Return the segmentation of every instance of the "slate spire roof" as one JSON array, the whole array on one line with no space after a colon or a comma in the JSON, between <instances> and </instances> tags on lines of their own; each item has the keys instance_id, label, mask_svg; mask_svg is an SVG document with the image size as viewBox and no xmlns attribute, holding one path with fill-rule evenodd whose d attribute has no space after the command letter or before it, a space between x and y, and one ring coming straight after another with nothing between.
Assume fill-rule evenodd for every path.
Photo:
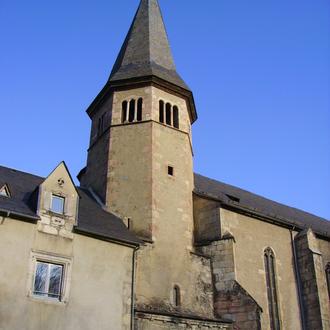
<instances>
[{"instance_id":1,"label":"slate spire roof","mask_svg":"<svg viewBox=\"0 0 330 330\"><path fill-rule=\"evenodd\" d=\"M189 90L189 88L178 74L176 70L166 31L159 5L157 0L141 0L140 4L126 38L123 44L117 59L112 70L109 80L110 83L116 81L149 76L155 76L184 89Z\"/></svg>"}]
</instances>

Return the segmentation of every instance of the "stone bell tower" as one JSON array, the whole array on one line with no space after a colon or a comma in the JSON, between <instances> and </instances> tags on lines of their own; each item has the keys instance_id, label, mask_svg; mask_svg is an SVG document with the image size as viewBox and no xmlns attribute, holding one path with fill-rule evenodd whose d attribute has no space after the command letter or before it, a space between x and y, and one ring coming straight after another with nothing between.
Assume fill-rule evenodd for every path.
<instances>
[{"instance_id":1,"label":"stone bell tower","mask_svg":"<svg viewBox=\"0 0 330 330\"><path fill-rule=\"evenodd\" d=\"M92 121L92 127L87 166L81 181L82 185L90 186L110 211L127 220L132 231L142 238L151 241L156 240L161 225L189 226L192 218L192 198L193 182L191 125L197 118L192 93L176 71L167 36L157 0L142 0L106 85L87 111Z\"/></svg>"},{"instance_id":2,"label":"stone bell tower","mask_svg":"<svg viewBox=\"0 0 330 330\"><path fill-rule=\"evenodd\" d=\"M193 252L193 159L191 125L197 118L192 92L178 74L176 70L159 6L157 0L141 0L140 4L107 83L87 111L92 121L92 126L87 166L80 175L81 184L91 188L109 211L114 213L126 221L131 231L144 240L145 245L139 252L137 262L135 301L138 329L159 329L146 315L150 313L155 316L162 314L165 319L171 315L181 315L179 320L183 320L184 316L191 315L195 325L199 316L209 319L213 319L213 299L210 261ZM189 320L185 319L185 325L189 324Z\"/></svg>"}]
</instances>

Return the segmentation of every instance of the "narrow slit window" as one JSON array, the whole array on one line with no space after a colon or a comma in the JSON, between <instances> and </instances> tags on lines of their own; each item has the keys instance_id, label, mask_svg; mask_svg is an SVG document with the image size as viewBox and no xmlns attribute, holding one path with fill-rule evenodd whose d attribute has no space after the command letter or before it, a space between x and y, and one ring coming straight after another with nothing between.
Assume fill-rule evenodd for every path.
<instances>
[{"instance_id":1,"label":"narrow slit window","mask_svg":"<svg viewBox=\"0 0 330 330\"><path fill-rule=\"evenodd\" d=\"M123 101L122 106L122 123L123 123L127 122L128 112L128 103L127 101Z\"/></svg>"},{"instance_id":2,"label":"narrow slit window","mask_svg":"<svg viewBox=\"0 0 330 330\"><path fill-rule=\"evenodd\" d=\"M175 307L179 307L181 304L181 294L179 286L175 285L177 286L174 286L173 293L173 299L174 305Z\"/></svg>"},{"instance_id":3,"label":"narrow slit window","mask_svg":"<svg viewBox=\"0 0 330 330\"><path fill-rule=\"evenodd\" d=\"M105 130L105 121L106 113L103 113L99 119L98 122L98 136L102 135L102 134Z\"/></svg>"},{"instance_id":4,"label":"narrow slit window","mask_svg":"<svg viewBox=\"0 0 330 330\"><path fill-rule=\"evenodd\" d=\"M159 121L162 123L164 123L164 101L160 100L159 103Z\"/></svg>"},{"instance_id":5,"label":"narrow slit window","mask_svg":"<svg viewBox=\"0 0 330 330\"><path fill-rule=\"evenodd\" d=\"M174 106L173 109L173 126L178 129L179 129L179 110L177 106Z\"/></svg>"},{"instance_id":6,"label":"narrow slit window","mask_svg":"<svg viewBox=\"0 0 330 330\"><path fill-rule=\"evenodd\" d=\"M173 176L174 176L174 167L170 166L168 166L168 175Z\"/></svg>"},{"instance_id":7,"label":"narrow slit window","mask_svg":"<svg viewBox=\"0 0 330 330\"><path fill-rule=\"evenodd\" d=\"M143 99L141 98L139 98L137 104L137 121L142 121L142 115Z\"/></svg>"},{"instance_id":8,"label":"narrow slit window","mask_svg":"<svg viewBox=\"0 0 330 330\"><path fill-rule=\"evenodd\" d=\"M97 133L99 137L102 133L102 118L99 118L98 121L98 130Z\"/></svg>"},{"instance_id":9,"label":"narrow slit window","mask_svg":"<svg viewBox=\"0 0 330 330\"><path fill-rule=\"evenodd\" d=\"M129 121L130 123L134 121L135 119L135 101L134 99L130 101L129 106Z\"/></svg>"},{"instance_id":10,"label":"narrow slit window","mask_svg":"<svg viewBox=\"0 0 330 330\"><path fill-rule=\"evenodd\" d=\"M166 124L168 125L172 125L172 119L171 121L172 117L171 119L172 116L171 105L172 104L168 103L166 105Z\"/></svg>"},{"instance_id":11,"label":"narrow slit window","mask_svg":"<svg viewBox=\"0 0 330 330\"><path fill-rule=\"evenodd\" d=\"M266 276L267 291L269 311L270 321L270 326L271 330L280 330L280 323L279 310L277 292L276 268L275 265L275 256L273 252L270 248L267 248L264 253L265 272Z\"/></svg>"},{"instance_id":12,"label":"narrow slit window","mask_svg":"<svg viewBox=\"0 0 330 330\"><path fill-rule=\"evenodd\" d=\"M63 265L54 264L41 261L37 261L36 266L34 280L33 295L41 297L45 297L58 300L59 302L61 299L61 295L63 276Z\"/></svg>"}]
</instances>

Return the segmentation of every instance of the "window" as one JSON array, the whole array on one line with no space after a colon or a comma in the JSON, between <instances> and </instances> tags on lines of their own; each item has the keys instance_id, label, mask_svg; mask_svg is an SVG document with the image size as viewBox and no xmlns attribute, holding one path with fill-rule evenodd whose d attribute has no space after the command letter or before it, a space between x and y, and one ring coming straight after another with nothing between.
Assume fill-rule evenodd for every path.
<instances>
[{"instance_id":1,"label":"window","mask_svg":"<svg viewBox=\"0 0 330 330\"><path fill-rule=\"evenodd\" d=\"M143 118L143 98L139 98L138 100L132 99L129 101L126 100L122 102L122 109L121 122L124 123L140 122Z\"/></svg>"},{"instance_id":2,"label":"window","mask_svg":"<svg viewBox=\"0 0 330 330\"><path fill-rule=\"evenodd\" d=\"M122 104L122 123L124 123L128 121L128 102L126 101L125 100Z\"/></svg>"},{"instance_id":3,"label":"window","mask_svg":"<svg viewBox=\"0 0 330 330\"><path fill-rule=\"evenodd\" d=\"M134 121L135 117L135 101L136 100L132 99L129 104L129 117L128 119L130 120L128 120L130 123Z\"/></svg>"},{"instance_id":4,"label":"window","mask_svg":"<svg viewBox=\"0 0 330 330\"><path fill-rule=\"evenodd\" d=\"M41 261L37 261L36 264L33 292L34 295L39 296L46 297L54 299L61 300L61 292L63 276L63 265L49 263Z\"/></svg>"},{"instance_id":5,"label":"window","mask_svg":"<svg viewBox=\"0 0 330 330\"><path fill-rule=\"evenodd\" d=\"M168 175L173 176L174 176L174 168L172 166L168 166Z\"/></svg>"},{"instance_id":6,"label":"window","mask_svg":"<svg viewBox=\"0 0 330 330\"><path fill-rule=\"evenodd\" d=\"M98 122L98 136L99 136L104 132L105 128L105 119L106 113L103 113L99 119Z\"/></svg>"},{"instance_id":7,"label":"window","mask_svg":"<svg viewBox=\"0 0 330 330\"><path fill-rule=\"evenodd\" d=\"M159 103L159 121L162 123L164 123L164 101L160 100Z\"/></svg>"},{"instance_id":8,"label":"window","mask_svg":"<svg viewBox=\"0 0 330 330\"><path fill-rule=\"evenodd\" d=\"M137 104L137 121L142 121L142 113L143 99L141 98L139 98Z\"/></svg>"},{"instance_id":9,"label":"window","mask_svg":"<svg viewBox=\"0 0 330 330\"><path fill-rule=\"evenodd\" d=\"M173 106L169 103L166 103L166 106L163 100L159 100L159 121L160 123L164 123L169 126L179 129L179 109L177 106Z\"/></svg>"},{"instance_id":10,"label":"window","mask_svg":"<svg viewBox=\"0 0 330 330\"><path fill-rule=\"evenodd\" d=\"M52 195L51 204L51 211L58 214L64 214L64 210L65 198L57 195Z\"/></svg>"},{"instance_id":11,"label":"window","mask_svg":"<svg viewBox=\"0 0 330 330\"><path fill-rule=\"evenodd\" d=\"M39 252L31 252L31 259L28 285L29 297L40 300L45 300L51 303L62 304L68 302L71 280L72 259L67 257L54 254L48 255L50 254L38 251Z\"/></svg>"},{"instance_id":12,"label":"window","mask_svg":"<svg viewBox=\"0 0 330 330\"><path fill-rule=\"evenodd\" d=\"M0 190L0 196L9 197L10 197L10 193L9 189L7 185L4 185Z\"/></svg>"},{"instance_id":13,"label":"window","mask_svg":"<svg viewBox=\"0 0 330 330\"><path fill-rule=\"evenodd\" d=\"M264 257L265 269L267 289L268 300L269 310L270 322L270 326L271 330L280 330L280 323L279 310L277 294L277 288L275 258L274 252L268 247L264 252Z\"/></svg>"},{"instance_id":14,"label":"window","mask_svg":"<svg viewBox=\"0 0 330 330\"><path fill-rule=\"evenodd\" d=\"M172 104L168 103L166 105L166 123L167 125L171 125L172 123L172 118L171 118L172 116L171 105Z\"/></svg>"},{"instance_id":15,"label":"window","mask_svg":"<svg viewBox=\"0 0 330 330\"><path fill-rule=\"evenodd\" d=\"M179 107L175 106L173 108L173 125L175 128L179 128L179 113L178 108Z\"/></svg>"},{"instance_id":16,"label":"window","mask_svg":"<svg viewBox=\"0 0 330 330\"><path fill-rule=\"evenodd\" d=\"M326 276L328 288L329 300L330 298L330 263L328 263L326 269Z\"/></svg>"},{"instance_id":17,"label":"window","mask_svg":"<svg viewBox=\"0 0 330 330\"><path fill-rule=\"evenodd\" d=\"M175 284L173 291L173 302L175 307L179 307L181 304L181 296L180 287L176 285Z\"/></svg>"}]
</instances>

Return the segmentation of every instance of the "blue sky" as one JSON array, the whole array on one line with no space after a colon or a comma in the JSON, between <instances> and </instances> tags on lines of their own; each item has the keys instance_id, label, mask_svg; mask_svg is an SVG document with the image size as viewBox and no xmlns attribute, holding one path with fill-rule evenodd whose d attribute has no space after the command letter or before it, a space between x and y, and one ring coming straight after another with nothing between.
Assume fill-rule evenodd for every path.
<instances>
[{"instance_id":1,"label":"blue sky","mask_svg":"<svg viewBox=\"0 0 330 330\"><path fill-rule=\"evenodd\" d=\"M194 92L199 118L194 127L195 171L254 192L275 200L330 219L330 41L330 2L326 0L226 0L180 1L160 0L178 70ZM74 177L85 164L89 135L90 122L85 110L106 81L136 9L139 0L72 0L68 1L14 0L0 0L0 75L1 153L0 164L45 176L62 160L66 161Z\"/></svg>"}]
</instances>

